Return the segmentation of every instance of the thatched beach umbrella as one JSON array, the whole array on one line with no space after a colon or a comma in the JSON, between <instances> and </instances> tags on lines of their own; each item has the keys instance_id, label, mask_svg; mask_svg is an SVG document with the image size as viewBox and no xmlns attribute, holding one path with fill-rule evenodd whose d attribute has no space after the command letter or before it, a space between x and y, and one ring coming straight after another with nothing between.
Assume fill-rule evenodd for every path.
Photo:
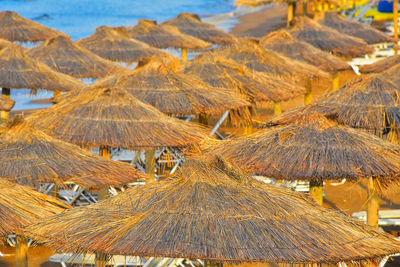
<instances>
[{"instance_id":1,"label":"thatched beach umbrella","mask_svg":"<svg viewBox=\"0 0 400 267\"><path fill-rule=\"evenodd\" d=\"M323 181L347 179L351 181L356 181L360 179L369 179L368 224L377 226L379 205L376 193L377 189L383 189L389 187L394 182L398 183L400 172L400 147L385 141L373 135L345 126L341 126L318 113L308 113L297 118L286 125L268 128L246 137L225 141L218 145L210 148L212 152L219 153L230 160L252 172L269 177L288 180L305 180L310 181L310 193L318 203L322 205Z\"/></svg>"},{"instance_id":2,"label":"thatched beach umbrella","mask_svg":"<svg viewBox=\"0 0 400 267\"><path fill-rule=\"evenodd\" d=\"M395 66L400 64L400 55L395 55L385 58L383 58L371 64L363 65L359 66L359 71L362 73L380 73L385 71Z\"/></svg>"},{"instance_id":3,"label":"thatched beach umbrella","mask_svg":"<svg viewBox=\"0 0 400 267\"><path fill-rule=\"evenodd\" d=\"M0 95L0 111L10 111L13 107L15 103L16 102L7 97L2 95Z\"/></svg>"},{"instance_id":4,"label":"thatched beach umbrella","mask_svg":"<svg viewBox=\"0 0 400 267\"><path fill-rule=\"evenodd\" d=\"M26 187L2 180L0 180L0 244L5 245L5 239L11 234L17 234L16 239L15 266L22 267L28 267L28 238L22 234L22 228L56 214L62 212L69 207L71 207L49 196L40 193Z\"/></svg>"},{"instance_id":5,"label":"thatched beach umbrella","mask_svg":"<svg viewBox=\"0 0 400 267\"><path fill-rule=\"evenodd\" d=\"M200 77L203 81L215 87L219 87L228 88L243 94L253 103L265 101L269 101L277 103L282 101L286 101L290 99L305 93L305 88L294 85L294 84L273 76L269 74L250 70L244 65L239 64L232 60L221 57L216 52L207 52L198 56L193 60L188 62L183 66L185 73Z\"/></svg>"},{"instance_id":6,"label":"thatched beach umbrella","mask_svg":"<svg viewBox=\"0 0 400 267\"><path fill-rule=\"evenodd\" d=\"M11 11L4 11L0 13L0 38L8 40L12 42L14 41L25 42L36 42L41 41L61 35L66 35L63 33L55 30L33 21L22 17L15 12Z\"/></svg>"},{"instance_id":7,"label":"thatched beach umbrella","mask_svg":"<svg viewBox=\"0 0 400 267\"><path fill-rule=\"evenodd\" d=\"M56 71L78 78L102 78L108 75L122 71L124 68L106 60L94 54L90 51L74 43L66 36L57 36L57 37L49 39L41 44L40 46L28 50L26 54L32 58L36 59L45 64Z\"/></svg>"},{"instance_id":8,"label":"thatched beach umbrella","mask_svg":"<svg viewBox=\"0 0 400 267\"><path fill-rule=\"evenodd\" d=\"M114 61L129 63L139 61L141 58L148 57L155 55L162 55L166 53L153 47L151 47L147 44L134 39L130 38L125 27L112 28L107 26L99 26L93 35L79 40L76 43L82 46L96 54L104 58Z\"/></svg>"},{"instance_id":9,"label":"thatched beach umbrella","mask_svg":"<svg viewBox=\"0 0 400 267\"><path fill-rule=\"evenodd\" d=\"M163 147L181 147L193 145L201 141L205 136L201 127L178 119L166 116L155 108L136 99L124 90L108 86L104 86L82 91L81 93L57 104L48 109L32 114L32 120L38 128L55 137L85 147L100 147L100 155L110 157L110 147L120 147L135 150L146 150L146 169L149 174L154 177L154 150Z\"/></svg>"},{"instance_id":10,"label":"thatched beach umbrella","mask_svg":"<svg viewBox=\"0 0 400 267\"><path fill-rule=\"evenodd\" d=\"M220 56L231 59L239 63L247 66L251 70L268 73L273 76L287 80L306 87L308 91L308 95L306 96L305 101L308 99L311 94L310 80L327 79L329 75L316 67L300 61L291 59L283 55L277 53L271 50L265 49L259 45L256 41L250 40L242 40L239 42L234 43L229 46L222 47L214 50ZM275 105L274 110L275 115L281 114L281 105L278 101Z\"/></svg>"},{"instance_id":11,"label":"thatched beach umbrella","mask_svg":"<svg viewBox=\"0 0 400 267\"><path fill-rule=\"evenodd\" d=\"M62 90L69 90L81 87L84 84L73 78L64 74L56 72L51 69L43 63L36 62L24 54L23 50L19 45L11 44L7 48L0 51L0 88L2 88L2 95L9 97L10 95L10 88L18 89L23 88L53 90L54 92L58 92ZM8 113L4 113L2 117L4 120L8 120Z\"/></svg>"},{"instance_id":12,"label":"thatched beach umbrella","mask_svg":"<svg viewBox=\"0 0 400 267\"><path fill-rule=\"evenodd\" d=\"M9 45L11 44L11 42L7 40L0 38L0 50L4 49L5 48Z\"/></svg>"},{"instance_id":13,"label":"thatched beach umbrella","mask_svg":"<svg viewBox=\"0 0 400 267\"><path fill-rule=\"evenodd\" d=\"M318 23L306 17L299 17L295 19L294 26L288 30L293 36L314 46L320 49L342 57L349 58L366 55L367 54L373 53L374 49L368 46L364 40L340 33L336 30Z\"/></svg>"},{"instance_id":14,"label":"thatched beach umbrella","mask_svg":"<svg viewBox=\"0 0 400 267\"><path fill-rule=\"evenodd\" d=\"M398 86L400 87L400 64L397 64L383 72L381 74L384 78L394 83Z\"/></svg>"},{"instance_id":15,"label":"thatched beach umbrella","mask_svg":"<svg viewBox=\"0 0 400 267\"><path fill-rule=\"evenodd\" d=\"M378 261L380 257L400 251L400 243L388 234L382 234L340 212L326 209L317 205L300 193L262 183L254 180L237 168L218 158L196 160L190 158L169 180L141 187L133 188L107 201L65 212L28 227L25 233L60 251L66 251L82 253L93 252L97 254L97 259L106 258L105 254L120 254L124 255L198 259L217 262L238 263L242 262L299 263L307 264L318 263L358 262L363 263Z\"/></svg>"},{"instance_id":16,"label":"thatched beach umbrella","mask_svg":"<svg viewBox=\"0 0 400 267\"><path fill-rule=\"evenodd\" d=\"M221 114L228 110L238 110L251 105L250 103L240 97L238 94L227 89L212 87L193 75L188 75L178 72L177 67L177 60L167 63L161 58L154 57L149 59L141 61L135 70L122 73L99 81L96 85L103 85L114 86L127 90L130 94L138 99L155 107L159 110L170 115L200 115L200 121L206 124L206 115ZM248 117L240 118L235 119L245 119ZM231 117L235 114L231 113Z\"/></svg>"},{"instance_id":17,"label":"thatched beach umbrella","mask_svg":"<svg viewBox=\"0 0 400 267\"><path fill-rule=\"evenodd\" d=\"M343 60L319 49L306 42L300 40L294 37L288 32L284 30L273 32L264 37L260 41L260 45L267 49L273 50L290 58L307 62L309 64L316 66L325 71L331 73L333 81L333 89L336 90L339 88L339 81L338 72L352 69L350 65Z\"/></svg>"},{"instance_id":18,"label":"thatched beach umbrella","mask_svg":"<svg viewBox=\"0 0 400 267\"><path fill-rule=\"evenodd\" d=\"M324 18L318 21L321 24L334 29L341 33L345 34L359 38L363 40L368 44L372 44L390 42L395 42L394 38L393 38L386 34L368 25L358 22L354 20L349 20L341 16L334 12L327 12Z\"/></svg>"},{"instance_id":19,"label":"thatched beach umbrella","mask_svg":"<svg viewBox=\"0 0 400 267\"><path fill-rule=\"evenodd\" d=\"M192 13L180 13L177 17L162 23L163 24L170 25L178 28L180 32L197 38L210 43L219 44L228 44L235 41L235 37L228 33L220 29L217 29L214 25L206 23L201 21L199 15Z\"/></svg>"},{"instance_id":20,"label":"thatched beach umbrella","mask_svg":"<svg viewBox=\"0 0 400 267\"><path fill-rule=\"evenodd\" d=\"M128 28L129 35L130 37L146 43L152 46L159 48L181 48L181 57L183 61L187 61L187 50L197 50L206 48L212 45L211 44L199 39L192 36L181 33L178 28L168 25L162 25L164 24L157 25L157 22L152 20L146 20L140 19L137 25Z\"/></svg>"},{"instance_id":21,"label":"thatched beach umbrella","mask_svg":"<svg viewBox=\"0 0 400 267\"><path fill-rule=\"evenodd\" d=\"M32 123L25 122L22 117L16 117L13 121L9 122L8 126L0 129L0 180L7 180L21 184L30 186L38 189L40 184L49 183L53 184L58 188L65 188L67 184L72 183L79 185L88 190L96 190L109 186L118 186L139 180L143 180L146 176L137 170L124 163L105 159L94 155L81 149L79 147L51 137L33 127Z\"/></svg>"}]
</instances>

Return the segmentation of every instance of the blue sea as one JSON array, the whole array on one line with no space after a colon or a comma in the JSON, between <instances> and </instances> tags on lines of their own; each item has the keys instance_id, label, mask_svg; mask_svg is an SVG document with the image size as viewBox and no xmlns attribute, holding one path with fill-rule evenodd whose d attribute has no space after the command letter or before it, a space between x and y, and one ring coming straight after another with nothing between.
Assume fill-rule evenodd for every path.
<instances>
[{"instance_id":1,"label":"blue sea","mask_svg":"<svg viewBox=\"0 0 400 267\"><path fill-rule=\"evenodd\" d=\"M33 20L45 25L66 33L71 36L72 41L91 35L95 31L96 27L103 25L116 26L130 26L136 24L139 19L152 19L161 22L174 17L181 12L190 12L199 14L203 18L208 17L223 13L227 13L235 11L234 0L123 0L56 0L0 0L0 7L1 11L6 10L16 11L22 16ZM51 97L53 93L45 91L40 91L35 95L30 94L30 90L11 90L11 98L17 101L13 110L48 107L50 105L36 104L32 104L31 100Z\"/></svg>"}]
</instances>

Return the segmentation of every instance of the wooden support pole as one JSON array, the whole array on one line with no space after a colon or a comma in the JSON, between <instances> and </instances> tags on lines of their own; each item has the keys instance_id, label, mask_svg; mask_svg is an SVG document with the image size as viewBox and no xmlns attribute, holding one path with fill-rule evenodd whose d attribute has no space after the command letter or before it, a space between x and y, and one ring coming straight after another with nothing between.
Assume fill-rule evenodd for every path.
<instances>
[{"instance_id":1,"label":"wooden support pole","mask_svg":"<svg viewBox=\"0 0 400 267\"><path fill-rule=\"evenodd\" d=\"M4 123L8 122L9 118L9 113L11 112L7 111L1 111L0 113L1 123ZM2 88L2 95L5 97L10 98L10 89L8 88Z\"/></svg>"},{"instance_id":2,"label":"wooden support pole","mask_svg":"<svg viewBox=\"0 0 400 267\"><path fill-rule=\"evenodd\" d=\"M155 177L155 150L147 150L145 153L145 170L149 177L154 181Z\"/></svg>"},{"instance_id":3,"label":"wooden support pole","mask_svg":"<svg viewBox=\"0 0 400 267\"><path fill-rule=\"evenodd\" d=\"M96 252L95 255L95 267L106 267L110 257L108 257L110 256L101 252Z\"/></svg>"},{"instance_id":4,"label":"wooden support pole","mask_svg":"<svg viewBox=\"0 0 400 267\"><path fill-rule=\"evenodd\" d=\"M60 95L61 93L61 91L59 90L54 90L53 93L54 98L55 97Z\"/></svg>"},{"instance_id":5,"label":"wooden support pole","mask_svg":"<svg viewBox=\"0 0 400 267\"><path fill-rule=\"evenodd\" d=\"M367 215L367 224L371 226L378 227L378 221L379 217L378 213L379 209L379 197L376 191L376 189L374 185L374 178L370 177L368 181L368 194Z\"/></svg>"},{"instance_id":6,"label":"wooden support pole","mask_svg":"<svg viewBox=\"0 0 400 267\"><path fill-rule=\"evenodd\" d=\"M208 115L204 113L200 113L198 116L198 121L199 123L204 125L207 126L208 124Z\"/></svg>"},{"instance_id":7,"label":"wooden support pole","mask_svg":"<svg viewBox=\"0 0 400 267\"><path fill-rule=\"evenodd\" d=\"M20 235L17 235L16 239L15 254L15 265L19 267L28 267L28 238L25 237Z\"/></svg>"},{"instance_id":8,"label":"wooden support pole","mask_svg":"<svg viewBox=\"0 0 400 267\"><path fill-rule=\"evenodd\" d=\"M276 116L281 114L282 112L281 102L274 102L274 106L273 111L274 109L274 115Z\"/></svg>"},{"instance_id":9,"label":"wooden support pole","mask_svg":"<svg viewBox=\"0 0 400 267\"><path fill-rule=\"evenodd\" d=\"M393 22L394 36L395 40L394 47L394 54L397 55L398 53L398 43L399 39L398 34L398 0L394 0L393 3Z\"/></svg>"},{"instance_id":10,"label":"wooden support pole","mask_svg":"<svg viewBox=\"0 0 400 267\"><path fill-rule=\"evenodd\" d=\"M334 72L333 74L332 72L332 89L335 91L339 89L340 87L340 82L338 72Z\"/></svg>"},{"instance_id":11,"label":"wooden support pole","mask_svg":"<svg viewBox=\"0 0 400 267\"><path fill-rule=\"evenodd\" d=\"M111 147L109 146L100 146L99 151L99 156L107 158L107 159L111 159ZM108 186L107 187L101 188L98 192L98 201L104 200L108 198L109 197Z\"/></svg>"},{"instance_id":12,"label":"wooden support pole","mask_svg":"<svg viewBox=\"0 0 400 267\"><path fill-rule=\"evenodd\" d=\"M181 60L182 62L186 62L187 60L187 52L188 54L187 48L181 48Z\"/></svg>"},{"instance_id":13,"label":"wooden support pole","mask_svg":"<svg viewBox=\"0 0 400 267\"><path fill-rule=\"evenodd\" d=\"M310 186L309 190L310 192L310 196L320 205L324 204L323 203L323 183L321 180L317 181L315 180L311 180L310 182Z\"/></svg>"},{"instance_id":14,"label":"wooden support pole","mask_svg":"<svg viewBox=\"0 0 400 267\"><path fill-rule=\"evenodd\" d=\"M306 94L304 96L304 104L307 105L311 103L312 101L312 84L310 79L307 79L306 84L305 82Z\"/></svg>"},{"instance_id":15,"label":"wooden support pole","mask_svg":"<svg viewBox=\"0 0 400 267\"><path fill-rule=\"evenodd\" d=\"M289 2L288 5L288 10L287 23L287 27L290 27L291 25L291 23L294 18L294 4L293 2Z\"/></svg>"}]
</instances>

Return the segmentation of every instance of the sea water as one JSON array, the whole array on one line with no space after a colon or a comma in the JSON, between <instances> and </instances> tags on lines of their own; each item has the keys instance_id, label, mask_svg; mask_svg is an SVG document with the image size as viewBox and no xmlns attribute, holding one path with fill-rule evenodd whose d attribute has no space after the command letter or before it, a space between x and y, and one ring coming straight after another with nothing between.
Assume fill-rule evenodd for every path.
<instances>
[{"instance_id":1,"label":"sea water","mask_svg":"<svg viewBox=\"0 0 400 267\"><path fill-rule=\"evenodd\" d=\"M8 10L14 11L27 18L66 33L71 36L72 41L91 35L97 27L102 25L115 26L132 26L136 24L139 19L151 19L160 22L173 18L181 12L190 12L199 14L203 18L210 17L218 14L231 12L235 9L234 0L0 0L1 11ZM15 110L50 107L50 104L32 104L30 100L48 98L52 96L52 92L42 90L33 95L30 90L22 89L11 90L11 98L16 101Z\"/></svg>"}]
</instances>

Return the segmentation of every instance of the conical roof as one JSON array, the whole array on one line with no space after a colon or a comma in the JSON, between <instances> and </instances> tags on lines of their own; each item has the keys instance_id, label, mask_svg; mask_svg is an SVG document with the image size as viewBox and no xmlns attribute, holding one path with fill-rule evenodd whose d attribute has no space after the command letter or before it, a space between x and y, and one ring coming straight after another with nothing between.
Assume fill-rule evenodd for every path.
<instances>
[{"instance_id":1,"label":"conical roof","mask_svg":"<svg viewBox=\"0 0 400 267\"><path fill-rule=\"evenodd\" d=\"M360 66L359 69L361 73L380 73L400 64L400 55L394 55L389 57L381 59L371 64L363 65Z\"/></svg>"},{"instance_id":2,"label":"conical roof","mask_svg":"<svg viewBox=\"0 0 400 267\"><path fill-rule=\"evenodd\" d=\"M294 60L279 54L271 50L264 49L258 44L255 41L242 39L241 41L232 44L228 46L221 47L214 50L220 56L236 61L237 63L246 65L249 69L267 73L273 76L298 81L313 78L328 78L329 76L327 73L313 66L301 61Z\"/></svg>"},{"instance_id":3,"label":"conical roof","mask_svg":"<svg viewBox=\"0 0 400 267\"><path fill-rule=\"evenodd\" d=\"M391 235L379 234L376 230L337 211L326 209L316 204L300 193L256 181L233 166L220 159L195 160L190 158L169 180L154 184L133 188L111 199L92 205L75 209L52 217L27 228L26 234L35 238L60 251L97 252L126 255L197 259L227 262L320 263L330 263L358 261L377 258L400 251L400 245Z\"/></svg>"},{"instance_id":4,"label":"conical roof","mask_svg":"<svg viewBox=\"0 0 400 267\"><path fill-rule=\"evenodd\" d=\"M325 51L330 52L336 55L346 57L354 57L361 56L372 53L374 49L368 46L364 40L341 33L329 27L320 24L306 17L296 17L294 26L289 31L293 36L301 40L309 43L315 47Z\"/></svg>"},{"instance_id":5,"label":"conical roof","mask_svg":"<svg viewBox=\"0 0 400 267\"><path fill-rule=\"evenodd\" d=\"M338 71L347 70L351 69L351 66L343 60L328 53L316 48L308 43L293 37L290 33L285 30L281 30L279 31L273 32L266 36L261 39L260 43L264 48L269 49L282 54L290 58L298 60L304 61L321 69L328 72L333 72Z\"/></svg>"},{"instance_id":6,"label":"conical roof","mask_svg":"<svg viewBox=\"0 0 400 267\"><path fill-rule=\"evenodd\" d=\"M5 243L5 240L9 234L17 233L21 232L23 228L33 223L43 220L43 219L62 212L70 206L58 201L54 198L43 194L26 187L2 180L0 180L0 244Z\"/></svg>"},{"instance_id":7,"label":"conical roof","mask_svg":"<svg viewBox=\"0 0 400 267\"><path fill-rule=\"evenodd\" d=\"M128 149L143 150L158 148L167 146L176 147L186 146L200 142L205 136L204 131L200 126L182 121L165 115L152 106L141 102L124 90L105 86L82 91L81 93L33 115L32 119L38 127L54 137L82 146L96 146L105 145L113 147L123 147Z\"/></svg>"},{"instance_id":8,"label":"conical roof","mask_svg":"<svg viewBox=\"0 0 400 267\"><path fill-rule=\"evenodd\" d=\"M400 164L399 147L368 133L345 126L341 126L318 113L308 113L292 121L286 125L268 128L248 136L222 142L218 145L210 148L213 153L218 153L250 171L269 177L288 180L339 180L345 178L352 181L356 181L361 178L378 177L381 183L380 187L384 187L395 181L397 182L400 174Z\"/></svg>"},{"instance_id":9,"label":"conical roof","mask_svg":"<svg viewBox=\"0 0 400 267\"><path fill-rule=\"evenodd\" d=\"M49 39L40 45L29 50L26 54L32 58L36 59L50 67L56 71L78 78L102 78L108 75L122 71L124 68L106 60L96 55L90 51L72 42L68 37L62 36L57 36L57 37Z\"/></svg>"},{"instance_id":10,"label":"conical roof","mask_svg":"<svg viewBox=\"0 0 400 267\"><path fill-rule=\"evenodd\" d=\"M28 123L18 117L9 123L8 127L0 130L0 180L6 180L33 187L38 188L40 184L47 183L53 183L62 188L69 183L75 183L89 190L101 189L107 186L118 186L142 179L146 177L144 174L124 163L93 155L76 146L51 137L33 127L32 123Z\"/></svg>"},{"instance_id":11,"label":"conical roof","mask_svg":"<svg viewBox=\"0 0 400 267\"><path fill-rule=\"evenodd\" d=\"M0 95L0 110L3 111L8 111L12 109L15 103L16 102L11 99L2 95Z\"/></svg>"},{"instance_id":12,"label":"conical roof","mask_svg":"<svg viewBox=\"0 0 400 267\"><path fill-rule=\"evenodd\" d=\"M345 34L359 38L363 40L368 44L372 44L388 42L395 42L394 38L393 38L386 34L370 26L353 20L349 20L341 16L334 12L327 12L324 17L324 19L317 21L321 24L334 29L341 33Z\"/></svg>"},{"instance_id":13,"label":"conical roof","mask_svg":"<svg viewBox=\"0 0 400 267\"><path fill-rule=\"evenodd\" d=\"M14 42L12 41L28 42L26 41L36 42L41 41L61 35L65 35L64 33L60 32L28 19L22 17L15 12L11 11L4 11L0 13L0 38L1 38Z\"/></svg>"},{"instance_id":14,"label":"conical roof","mask_svg":"<svg viewBox=\"0 0 400 267\"><path fill-rule=\"evenodd\" d=\"M391 81L392 82L398 86L400 87L400 64L397 64L383 72L382 73L381 75L387 80Z\"/></svg>"},{"instance_id":15,"label":"conical roof","mask_svg":"<svg viewBox=\"0 0 400 267\"><path fill-rule=\"evenodd\" d=\"M95 85L110 86L114 86L127 90L130 94L138 99L155 107L162 112L169 114L197 114L201 113L212 114L221 113L229 109L235 109L247 106L251 104L238 96L239 95L227 89L215 88L208 85L196 77L177 72L175 63L168 64L159 58L152 58L147 61L141 62L135 70L126 72L100 81Z\"/></svg>"},{"instance_id":16,"label":"conical roof","mask_svg":"<svg viewBox=\"0 0 400 267\"><path fill-rule=\"evenodd\" d=\"M290 122L294 120L303 113L308 113L316 111L345 125L355 128L360 128L368 131L378 136L391 141L398 141L400 137L396 133L400 133L400 87L389 80L380 75L369 75L352 80L338 90L322 96L314 103L309 107L301 107L296 110L300 113L294 111L284 114L272 119L268 124L280 124Z\"/></svg>"},{"instance_id":17,"label":"conical roof","mask_svg":"<svg viewBox=\"0 0 400 267\"><path fill-rule=\"evenodd\" d=\"M11 88L16 89L21 88L55 90L62 90L64 91L78 88L83 86L83 83L70 76L54 71L46 65L38 62L25 55L21 47L15 44L11 44L7 48L0 51L0 87L5 88Z\"/></svg>"},{"instance_id":18,"label":"conical roof","mask_svg":"<svg viewBox=\"0 0 400 267\"><path fill-rule=\"evenodd\" d=\"M212 45L211 44L189 35L184 34L179 31L178 28L168 25L162 25L164 24L157 25L156 21L150 20L145 20L141 19L143 20L139 20L138 24L127 29L130 37L146 43L154 47L161 48L167 48L171 47L192 49L190 50L203 49Z\"/></svg>"},{"instance_id":19,"label":"conical roof","mask_svg":"<svg viewBox=\"0 0 400 267\"><path fill-rule=\"evenodd\" d=\"M197 14L191 13L180 13L177 17L167 21L161 24L171 25L178 28L180 32L188 35L193 36L207 42L217 44L225 44L233 42L235 38L230 34L222 30L216 28L214 25L202 22L200 18Z\"/></svg>"},{"instance_id":20,"label":"conical roof","mask_svg":"<svg viewBox=\"0 0 400 267\"><path fill-rule=\"evenodd\" d=\"M248 97L252 102L265 101L272 101L276 102L285 101L305 93L305 88L295 85L284 80L265 73L250 70L245 66L239 64L232 60L223 58L214 52L206 52L185 64L184 69L185 73L200 77L203 81L215 87L221 87L228 88L234 91L238 91Z\"/></svg>"},{"instance_id":21,"label":"conical roof","mask_svg":"<svg viewBox=\"0 0 400 267\"><path fill-rule=\"evenodd\" d=\"M128 62L135 62L142 58L157 55L161 55L165 53L144 43L129 37L126 28L123 27L113 28L106 26L99 26L93 35L79 40L76 43L86 48L96 54L102 57L113 61Z\"/></svg>"}]
</instances>

